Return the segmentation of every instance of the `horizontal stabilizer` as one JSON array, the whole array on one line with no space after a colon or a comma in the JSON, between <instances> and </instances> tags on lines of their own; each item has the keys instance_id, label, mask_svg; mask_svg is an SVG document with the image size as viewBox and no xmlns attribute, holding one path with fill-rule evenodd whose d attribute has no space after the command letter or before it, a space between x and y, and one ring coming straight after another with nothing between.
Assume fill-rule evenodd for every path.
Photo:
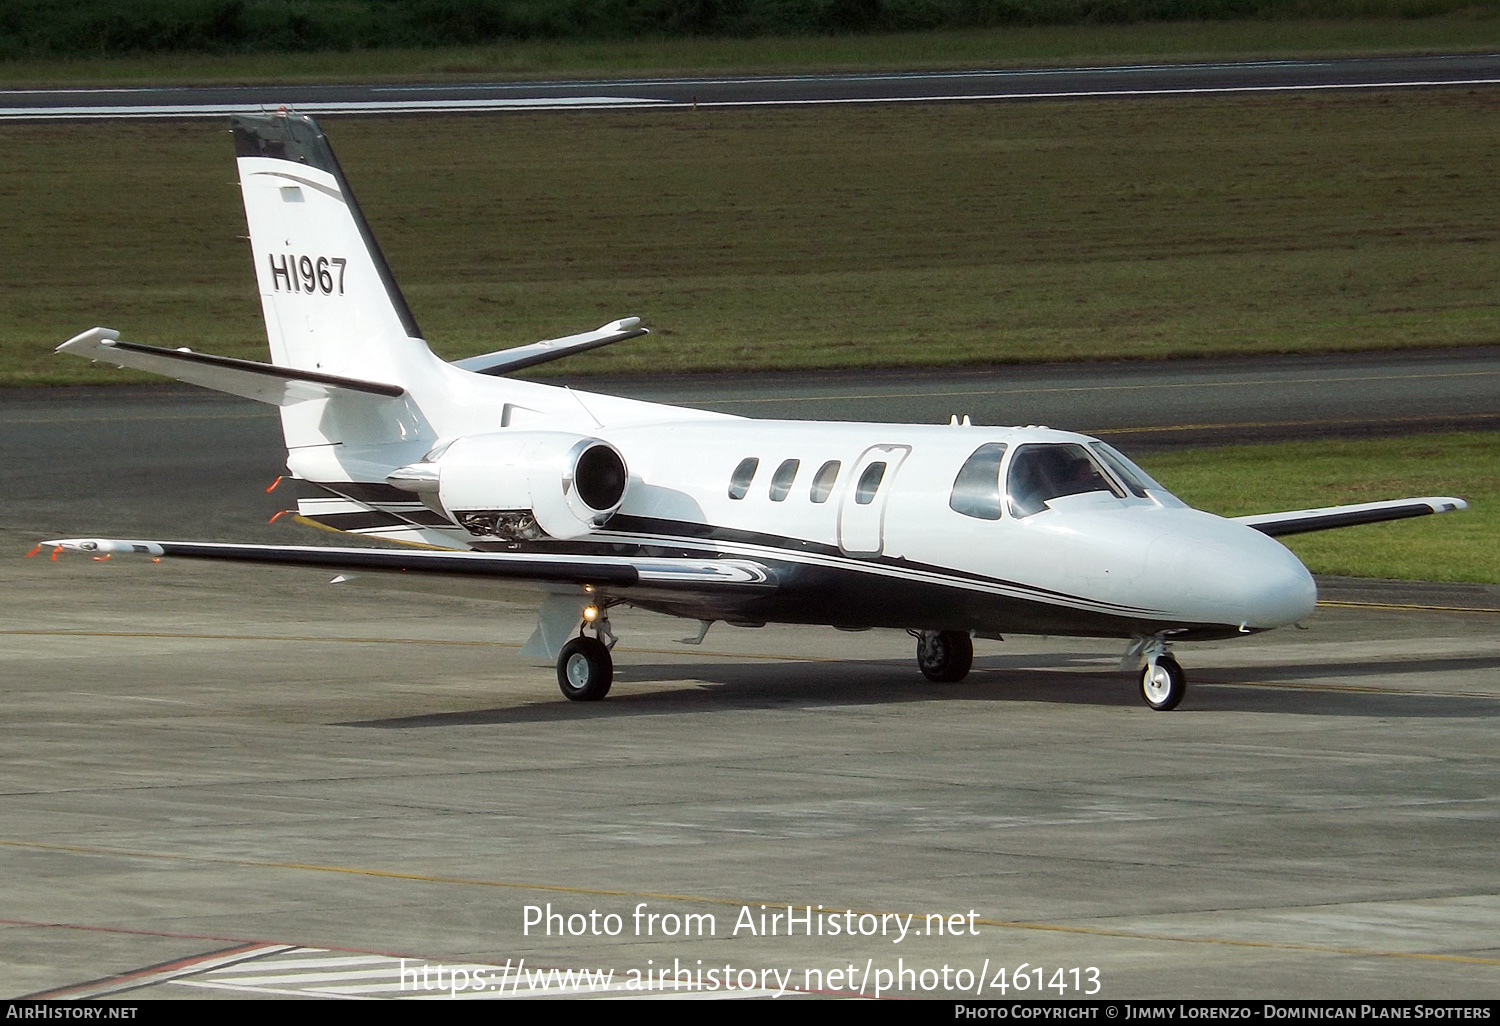
<instances>
[{"instance_id":1,"label":"horizontal stabilizer","mask_svg":"<svg viewBox=\"0 0 1500 1026\"><path fill-rule=\"evenodd\" d=\"M640 326L640 317L628 317L603 326L593 331L534 343L488 354L453 361L453 365L465 370L488 375L501 375L649 333L648 329Z\"/></svg>"},{"instance_id":2,"label":"horizontal stabilizer","mask_svg":"<svg viewBox=\"0 0 1500 1026\"><path fill-rule=\"evenodd\" d=\"M119 331L97 327L78 335L59 346L57 351L159 374L192 384L278 406L287 406L310 400L326 398L339 391L393 399L404 397L406 391L400 386L199 353L184 349L167 349L119 340Z\"/></svg>"},{"instance_id":3,"label":"horizontal stabilizer","mask_svg":"<svg viewBox=\"0 0 1500 1026\"><path fill-rule=\"evenodd\" d=\"M309 567L330 570L475 577L538 583L628 587L642 585L687 591L728 586L775 586L769 570L755 561L678 558L631 558L511 552L500 553L428 549L400 549L262 545L200 542L93 539L62 539L42 542L39 551L78 552L101 557L130 554Z\"/></svg>"},{"instance_id":4,"label":"horizontal stabilizer","mask_svg":"<svg viewBox=\"0 0 1500 1026\"><path fill-rule=\"evenodd\" d=\"M1276 537L1449 512L1466 509L1468 505L1463 499L1451 497L1423 497L1264 514L1234 518L1237 522L1256 529L1269 536Z\"/></svg>"}]
</instances>

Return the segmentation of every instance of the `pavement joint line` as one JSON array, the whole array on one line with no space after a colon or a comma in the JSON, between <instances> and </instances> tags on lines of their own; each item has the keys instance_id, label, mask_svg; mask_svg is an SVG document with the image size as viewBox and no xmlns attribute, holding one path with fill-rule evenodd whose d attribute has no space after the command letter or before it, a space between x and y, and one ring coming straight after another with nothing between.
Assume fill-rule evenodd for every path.
<instances>
[{"instance_id":1,"label":"pavement joint line","mask_svg":"<svg viewBox=\"0 0 1500 1026\"><path fill-rule=\"evenodd\" d=\"M93 638L146 638L192 640L417 645L471 647L494 647L518 649L523 646L517 642L445 639L380 638L336 636L198 634L173 632L150 632L22 629L0 629L0 636L72 637ZM690 657L696 656L773 661L826 662L830 663L845 662L849 660L820 656L792 656L772 654L723 652L708 650L687 651L638 647L622 645L619 651L631 653Z\"/></svg>"},{"instance_id":2,"label":"pavement joint line","mask_svg":"<svg viewBox=\"0 0 1500 1026\"><path fill-rule=\"evenodd\" d=\"M215 864L254 868L342 874L428 883L612 897L641 898L727 906L795 907L800 903L750 901L734 898L581 887L452 877L365 868L210 856L111 849L90 846L0 839L0 846L77 854ZM1064 933L1163 943L1209 945L1371 957L1425 960L1499 966L1500 959L1439 953L1392 951L1341 946L1252 940L1242 938L1166 936L1139 931L1015 920L975 918L974 924L1010 930ZM856 915L903 915L886 910L850 908L846 911ZM914 917L924 913L908 913Z\"/></svg>"}]
</instances>

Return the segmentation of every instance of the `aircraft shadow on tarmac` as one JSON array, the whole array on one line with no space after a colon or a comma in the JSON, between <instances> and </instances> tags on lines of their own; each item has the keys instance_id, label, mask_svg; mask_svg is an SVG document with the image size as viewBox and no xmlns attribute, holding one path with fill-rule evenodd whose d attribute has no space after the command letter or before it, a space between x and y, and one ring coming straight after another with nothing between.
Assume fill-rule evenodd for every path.
<instances>
[{"instance_id":1,"label":"aircraft shadow on tarmac","mask_svg":"<svg viewBox=\"0 0 1500 1026\"><path fill-rule=\"evenodd\" d=\"M730 711L829 708L841 706L957 701L1139 708L1135 675L1100 669L1094 659L1092 672L1054 668L1020 668L1013 659L978 659L970 676L959 684L928 684L905 661L627 664L615 667L616 690L602 703L574 703L551 697L522 705L336 723L331 725L391 729L429 728ZM1468 718L1500 716L1500 699L1473 695L1378 692L1275 682L1310 677L1341 677L1394 672L1436 672L1485 669L1500 665L1500 658L1472 658L1243 668L1202 671L1176 716L1194 712L1269 712L1298 715L1410 718ZM662 689L633 693L629 686L662 683Z\"/></svg>"}]
</instances>

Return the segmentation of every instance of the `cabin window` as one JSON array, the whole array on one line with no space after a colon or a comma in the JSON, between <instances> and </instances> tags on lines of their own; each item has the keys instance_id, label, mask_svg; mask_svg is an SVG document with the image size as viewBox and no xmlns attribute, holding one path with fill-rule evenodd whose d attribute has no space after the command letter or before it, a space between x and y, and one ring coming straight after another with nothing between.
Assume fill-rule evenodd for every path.
<instances>
[{"instance_id":1,"label":"cabin window","mask_svg":"<svg viewBox=\"0 0 1500 1026\"><path fill-rule=\"evenodd\" d=\"M1136 497L1147 498L1149 488L1161 488L1148 475L1115 449L1104 442L1094 442L1091 446L1102 461L1127 487Z\"/></svg>"},{"instance_id":2,"label":"cabin window","mask_svg":"<svg viewBox=\"0 0 1500 1026\"><path fill-rule=\"evenodd\" d=\"M748 492L757 470L759 462L758 458L751 457L741 461L734 470L728 490L728 494L731 499L738 500L743 499Z\"/></svg>"},{"instance_id":3,"label":"cabin window","mask_svg":"<svg viewBox=\"0 0 1500 1026\"><path fill-rule=\"evenodd\" d=\"M856 488L855 500L857 504L867 505L872 502L878 490L887 466L886 462L876 462L868 465L861 475Z\"/></svg>"},{"instance_id":4,"label":"cabin window","mask_svg":"<svg viewBox=\"0 0 1500 1026\"><path fill-rule=\"evenodd\" d=\"M1007 483L1007 494L1012 513L1015 517L1025 517L1047 509L1049 501L1063 496L1101 491L1123 498L1123 494L1100 470L1083 445L1075 443L1031 444L1021 446L1011 461Z\"/></svg>"},{"instance_id":5,"label":"cabin window","mask_svg":"<svg viewBox=\"0 0 1500 1026\"><path fill-rule=\"evenodd\" d=\"M979 519L997 520L1001 518L1001 492L999 475L1002 461L1007 448L1007 443L986 443L974 451L961 468L954 482L949 505L956 512Z\"/></svg>"},{"instance_id":6,"label":"cabin window","mask_svg":"<svg viewBox=\"0 0 1500 1026\"><path fill-rule=\"evenodd\" d=\"M782 502L790 492L801 462L796 459L788 459L781 463L774 474L771 482L769 496L772 502Z\"/></svg>"},{"instance_id":7,"label":"cabin window","mask_svg":"<svg viewBox=\"0 0 1500 1026\"><path fill-rule=\"evenodd\" d=\"M839 460L829 460L822 465L815 476L810 491L810 501L819 504L826 502L832 493L841 465Z\"/></svg>"}]
</instances>

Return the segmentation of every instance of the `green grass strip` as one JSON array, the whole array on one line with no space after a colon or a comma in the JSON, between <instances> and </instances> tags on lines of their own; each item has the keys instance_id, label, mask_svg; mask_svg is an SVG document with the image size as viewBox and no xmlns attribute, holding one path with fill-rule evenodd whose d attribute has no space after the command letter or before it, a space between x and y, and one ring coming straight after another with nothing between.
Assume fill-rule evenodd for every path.
<instances>
[{"instance_id":1,"label":"green grass strip","mask_svg":"<svg viewBox=\"0 0 1500 1026\"><path fill-rule=\"evenodd\" d=\"M592 327L618 316L642 314L656 334L545 368L548 374L945 365L1446 346L1500 343L1500 203L1500 90L1097 102L513 115L478 118L326 118L325 127L434 349L451 359ZM0 124L0 199L8 223L0 236L0 384L131 381L130 375L50 353L56 343L96 323L120 329L131 340L264 360L265 343L226 126L220 123Z\"/></svg>"},{"instance_id":2,"label":"green grass strip","mask_svg":"<svg viewBox=\"0 0 1500 1026\"><path fill-rule=\"evenodd\" d=\"M1230 447L1144 456L1140 462L1169 489L1193 506L1226 516L1431 495L1455 495L1471 502L1468 511L1289 537L1283 540L1314 573L1365 577L1500 584L1500 433L1455 433L1372 440L1304 442Z\"/></svg>"},{"instance_id":3,"label":"green grass strip","mask_svg":"<svg viewBox=\"0 0 1500 1026\"><path fill-rule=\"evenodd\" d=\"M7 86L328 82L366 81L393 82L522 78L983 68L1038 64L1109 63L1433 52L1482 52L1500 48L1500 20L1491 8L1471 7L1454 13L1419 17L1293 18L1068 25L1020 25L921 32L721 38L674 38L650 36L628 40L547 39L507 40L480 45L248 53L132 52L94 48L65 56L36 54L0 60L0 82Z\"/></svg>"}]
</instances>

